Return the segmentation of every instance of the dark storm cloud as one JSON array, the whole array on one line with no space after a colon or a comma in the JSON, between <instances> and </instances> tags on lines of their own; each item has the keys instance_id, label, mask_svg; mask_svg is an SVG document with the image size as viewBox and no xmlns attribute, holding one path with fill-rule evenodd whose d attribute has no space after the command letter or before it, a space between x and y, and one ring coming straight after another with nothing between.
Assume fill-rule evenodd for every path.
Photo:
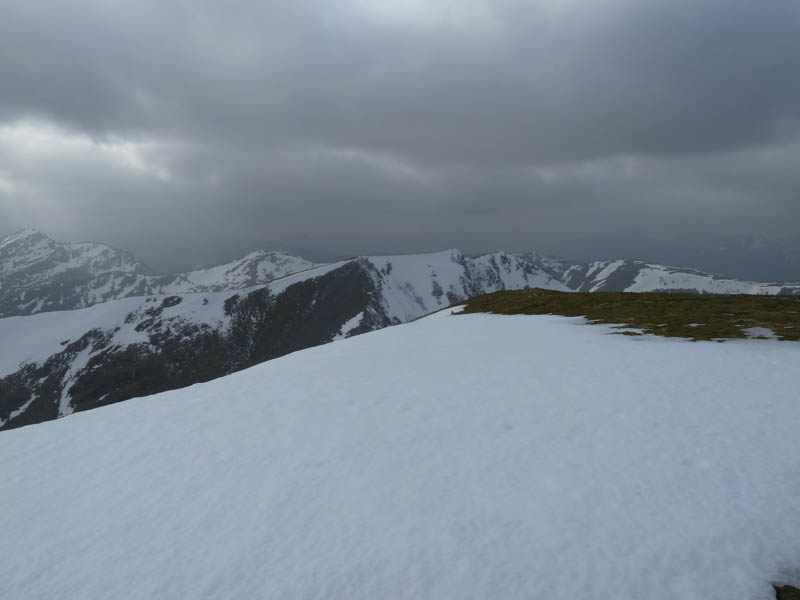
<instances>
[{"instance_id":1,"label":"dark storm cloud","mask_svg":"<svg viewBox=\"0 0 800 600\"><path fill-rule=\"evenodd\" d=\"M564 253L595 240L598 253L611 246L602 240L639 231L645 240L680 233L700 238L739 233L787 235L800 219L797 173L800 162L800 5L794 0L763 2L735 0L633 2L629 1L381 0L262 2L42 2L14 0L3 3L0 32L0 234L31 224L66 237L94 237L129 246L165 266L217 260L260 244L306 240L309 246L347 252L420 250L455 245L471 250L536 248Z\"/></svg>"}]
</instances>

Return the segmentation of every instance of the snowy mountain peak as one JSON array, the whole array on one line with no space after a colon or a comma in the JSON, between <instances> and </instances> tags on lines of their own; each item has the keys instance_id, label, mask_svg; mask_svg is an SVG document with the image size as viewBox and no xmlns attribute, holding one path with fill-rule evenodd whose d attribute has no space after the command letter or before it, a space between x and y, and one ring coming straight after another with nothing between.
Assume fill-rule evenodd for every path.
<instances>
[{"instance_id":1,"label":"snowy mountain peak","mask_svg":"<svg viewBox=\"0 0 800 600\"><path fill-rule=\"evenodd\" d=\"M128 252L119 250L106 245L89 242L75 243L60 243L34 229L26 229L0 240L0 316L77 308L108 299L120 297L141 291L137 285L139 279L149 273L148 269Z\"/></svg>"},{"instance_id":2,"label":"snowy mountain peak","mask_svg":"<svg viewBox=\"0 0 800 600\"><path fill-rule=\"evenodd\" d=\"M0 239L0 317L31 314L48 311L79 309L110 300L153 294L176 294L231 290L259 285L315 266L313 262L282 252L257 251L226 264L173 275L156 275L128 252L95 242L65 243L57 242L35 229L29 228Z\"/></svg>"},{"instance_id":3,"label":"snowy mountain peak","mask_svg":"<svg viewBox=\"0 0 800 600\"><path fill-rule=\"evenodd\" d=\"M33 253L40 253L56 244L53 240L37 230L33 229L25 229L0 239L0 261L7 257L13 257L19 255L29 255ZM0 263L0 270L4 264Z\"/></svg>"},{"instance_id":4,"label":"snowy mountain peak","mask_svg":"<svg viewBox=\"0 0 800 600\"><path fill-rule=\"evenodd\" d=\"M26 228L16 232L0 239L0 248L26 240L35 239L51 239L38 230L33 228Z\"/></svg>"},{"instance_id":5,"label":"snowy mountain peak","mask_svg":"<svg viewBox=\"0 0 800 600\"><path fill-rule=\"evenodd\" d=\"M38 265L35 270L45 270L59 262L58 268L62 270L86 266L92 269L119 269L125 271L147 271L146 267L132 256L129 252L113 248L107 245L92 242L64 243L58 242L36 229L28 228L0 239L0 276L10 276L22 270L32 271L31 266ZM43 266L37 264L47 260L51 261ZM108 264L101 266L97 264L98 260Z\"/></svg>"}]
</instances>

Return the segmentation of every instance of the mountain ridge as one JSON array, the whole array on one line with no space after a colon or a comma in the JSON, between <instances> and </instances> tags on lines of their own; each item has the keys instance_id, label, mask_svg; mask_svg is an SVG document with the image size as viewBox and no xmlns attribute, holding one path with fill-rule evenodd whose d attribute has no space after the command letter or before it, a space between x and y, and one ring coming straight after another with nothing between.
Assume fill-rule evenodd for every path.
<instances>
[{"instance_id":1,"label":"mountain ridge","mask_svg":"<svg viewBox=\"0 0 800 600\"><path fill-rule=\"evenodd\" d=\"M53 258L64 257L63 248L42 234L29 231L0 243L0 253L12 246L29 250L3 271L16 273L12 278L0 278L0 299L16 294L42 311L0 319L0 415L0 430L62 417L75 412L213 379L301 349L407 322L472 297L495 291L540 288L561 291L677 291L744 293L800 293L800 287L745 282L637 261L606 261L579 265L530 252L523 254L500 252L469 258L455 248L432 254L359 257L322 266L278 253L256 252L228 264L192 272L154 283L130 254L115 255L99 245L78 245L79 258L98 258L97 268L79 270L78 292L69 293L69 277L58 280L54 287L36 276L71 272ZM48 311L49 304L33 294L37 285L24 286L26 273L47 290L46 300L109 298L76 310ZM98 281L116 281L108 266L121 265L142 287L106 286L105 297L91 286ZM8 280L20 284L9 291ZM94 289L94 296L81 293Z\"/></svg>"},{"instance_id":2,"label":"mountain ridge","mask_svg":"<svg viewBox=\"0 0 800 600\"><path fill-rule=\"evenodd\" d=\"M28 315L47 311L80 309L102 302L137 296L227 291L255 286L321 265L279 250L257 250L224 264L173 274L157 274L129 252L95 242L64 243L56 242L38 230L29 228L0 239L0 317ZM581 263L546 256L536 252L512 253L501 251L469 257L454 248L443 252L457 252L467 260L479 261L484 257L500 257L524 263L529 272L535 270L577 291L671 291L675 292L800 294L800 283L763 283L740 280L686 268L676 267L635 260L612 260ZM402 263L404 256L425 256L417 254L394 255Z\"/></svg>"}]
</instances>

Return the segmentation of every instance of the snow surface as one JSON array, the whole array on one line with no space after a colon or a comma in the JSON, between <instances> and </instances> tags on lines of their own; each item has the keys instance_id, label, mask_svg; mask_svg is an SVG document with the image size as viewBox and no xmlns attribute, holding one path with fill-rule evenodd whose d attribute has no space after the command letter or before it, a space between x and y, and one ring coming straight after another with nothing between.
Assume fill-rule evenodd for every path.
<instances>
[{"instance_id":1,"label":"snow surface","mask_svg":"<svg viewBox=\"0 0 800 600\"><path fill-rule=\"evenodd\" d=\"M756 326L744 329L744 332L750 337L757 338L776 339L780 339L774 332L771 328L761 327Z\"/></svg>"},{"instance_id":2,"label":"snow surface","mask_svg":"<svg viewBox=\"0 0 800 600\"><path fill-rule=\"evenodd\" d=\"M800 344L747 340L722 344L608 335L611 329L557 316L451 315L445 310L426 319L299 352L211 382L0 434L0 597L17 599L250 598L565 598L697 600L775 599L771 582L800 584L800 402Z\"/></svg>"},{"instance_id":3,"label":"snow surface","mask_svg":"<svg viewBox=\"0 0 800 600\"><path fill-rule=\"evenodd\" d=\"M357 314L353 317L344 323L340 329L339 333L334 336L332 341L336 341L344 339L348 336L348 334L359 326L364 316L364 312L362 311Z\"/></svg>"}]
</instances>

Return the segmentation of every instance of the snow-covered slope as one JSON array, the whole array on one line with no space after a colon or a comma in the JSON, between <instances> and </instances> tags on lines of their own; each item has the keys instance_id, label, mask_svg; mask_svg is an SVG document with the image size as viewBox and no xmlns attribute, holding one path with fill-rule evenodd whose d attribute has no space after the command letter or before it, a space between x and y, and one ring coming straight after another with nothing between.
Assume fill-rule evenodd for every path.
<instances>
[{"instance_id":1,"label":"snow-covered slope","mask_svg":"<svg viewBox=\"0 0 800 600\"><path fill-rule=\"evenodd\" d=\"M448 250L440 253L416 255L378 256L361 259L369 268L381 297L381 304L388 318L397 323L404 322L477 295L507 289L521 289L538 287L566 291L566 286L525 256L500 252L468 259L459 250Z\"/></svg>"},{"instance_id":2,"label":"snow-covered slope","mask_svg":"<svg viewBox=\"0 0 800 600\"><path fill-rule=\"evenodd\" d=\"M750 282L727 278L695 270L648 263L640 261L627 261L618 260L594 262L581 266L575 266L564 272L563 280L571 289L590 292L605 291L649 292L654 291L723 294L800 294L800 283L770 283Z\"/></svg>"},{"instance_id":3,"label":"snow-covered slope","mask_svg":"<svg viewBox=\"0 0 800 600\"><path fill-rule=\"evenodd\" d=\"M490 291L536 287L567 289L559 282L521 258L501 253L469 260L455 250L435 254L361 258L309 269L263 285L236 291L151 296L112 301L81 310L0 319L0 338L9 342L0 347L0 429L18 427L142 395L204 381L298 349L408 321L448 305ZM207 286L217 275L194 281Z\"/></svg>"},{"instance_id":4,"label":"snow-covered slope","mask_svg":"<svg viewBox=\"0 0 800 600\"><path fill-rule=\"evenodd\" d=\"M452 316L444 312L415 322L296 353L205 384L116 405L0 434L0 554L0 597L18 600L177 598L438 598L573 598L675 600L775 600L771 583L800 584L800 406L798 402L800 346L776 342L689 343L665 338L627 338L562 317Z\"/></svg>"},{"instance_id":5,"label":"snow-covered slope","mask_svg":"<svg viewBox=\"0 0 800 600\"><path fill-rule=\"evenodd\" d=\"M265 283L278 278L314 267L310 261L280 252L254 252L242 258L220 266L172 275L156 275L129 253L102 244L90 243L59 243L32 228L0 239L0 316L26 315L47 311L78 309L115 299L154 294L176 294L232 290Z\"/></svg>"}]
</instances>

